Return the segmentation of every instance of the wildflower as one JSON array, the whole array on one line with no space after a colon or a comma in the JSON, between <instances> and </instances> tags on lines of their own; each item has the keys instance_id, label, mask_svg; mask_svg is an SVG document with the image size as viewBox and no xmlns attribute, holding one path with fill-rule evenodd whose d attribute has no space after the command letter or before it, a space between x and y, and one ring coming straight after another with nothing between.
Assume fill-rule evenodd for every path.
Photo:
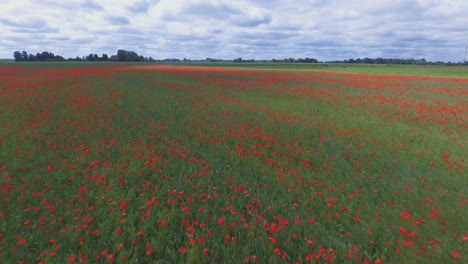
<instances>
[{"instance_id":1,"label":"wildflower","mask_svg":"<svg viewBox=\"0 0 468 264\"><path fill-rule=\"evenodd\" d=\"M76 256L73 255L69 257L68 262L70 263L74 263L76 260L77 259Z\"/></svg>"}]
</instances>

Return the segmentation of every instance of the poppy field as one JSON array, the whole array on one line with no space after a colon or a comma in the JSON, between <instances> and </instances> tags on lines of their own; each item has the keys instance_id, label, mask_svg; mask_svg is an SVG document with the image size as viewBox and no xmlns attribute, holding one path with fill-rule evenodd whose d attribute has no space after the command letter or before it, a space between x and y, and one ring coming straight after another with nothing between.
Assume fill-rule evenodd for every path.
<instances>
[{"instance_id":1,"label":"poppy field","mask_svg":"<svg viewBox=\"0 0 468 264\"><path fill-rule=\"evenodd\" d=\"M264 70L215 67L108 65L77 65L60 68L56 66L33 67L22 65L0 67L0 263L468 263L468 257L468 155L468 78L354 74L296 70Z\"/></svg>"}]
</instances>

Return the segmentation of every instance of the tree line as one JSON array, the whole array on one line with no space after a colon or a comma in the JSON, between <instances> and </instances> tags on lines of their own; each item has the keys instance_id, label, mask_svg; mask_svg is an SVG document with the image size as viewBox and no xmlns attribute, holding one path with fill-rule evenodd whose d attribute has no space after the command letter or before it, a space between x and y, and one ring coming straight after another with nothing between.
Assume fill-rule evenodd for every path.
<instances>
[{"instance_id":1,"label":"tree line","mask_svg":"<svg viewBox=\"0 0 468 264\"><path fill-rule=\"evenodd\" d=\"M13 54L14 60L19 62L50 61L109 61L132 62L160 62L164 63L195 62L218 62L251 63L332 63L359 64L385 64L389 65L394 64L417 64L421 65L434 64L438 64L455 65L455 63L438 61L434 62L427 61L424 58L420 59L406 58L408 59L394 58L363 58L328 61L323 62L313 58L291 58L264 60L244 59L241 57L230 60L222 59L208 58L199 60L185 59L172 59L156 60L151 57L145 57L133 51L130 51L119 49L115 55L109 56L105 53L101 55L95 54L90 54L86 56L66 59L60 55L56 55L52 52L44 51L40 53L32 54L25 51L15 51ZM466 61L464 64L468 64Z\"/></svg>"},{"instance_id":2,"label":"tree line","mask_svg":"<svg viewBox=\"0 0 468 264\"><path fill-rule=\"evenodd\" d=\"M422 64L420 65L429 64L442 64L445 62L427 62L424 58L420 59L411 59L413 58L408 59L390 58L363 58L339 60L329 61L320 61L314 58L288 58L280 59L262 60L244 59L240 57L233 60L231 62L240 63L256 63L260 62L267 63L333 63L356 64Z\"/></svg>"},{"instance_id":3,"label":"tree line","mask_svg":"<svg viewBox=\"0 0 468 264\"><path fill-rule=\"evenodd\" d=\"M136 53L137 52L119 49L116 55L108 56L107 54L103 54L100 56L97 54L90 54L86 56L65 59L65 58L59 55L55 55L54 53L46 51L41 52L34 55L25 51L15 51L13 54L15 61L20 62L48 61L112 61L135 62L152 62L157 61L150 57L145 57Z\"/></svg>"},{"instance_id":4,"label":"tree line","mask_svg":"<svg viewBox=\"0 0 468 264\"><path fill-rule=\"evenodd\" d=\"M19 52L21 51L15 51L13 55L16 62L17 61L65 61L65 60L62 56L56 55L55 55L51 52L49 52L45 51L41 53L37 53L36 55L32 54L27 54L29 53L25 51Z\"/></svg>"},{"instance_id":5,"label":"tree line","mask_svg":"<svg viewBox=\"0 0 468 264\"><path fill-rule=\"evenodd\" d=\"M361 59L362 58L344 60L340 61L330 61L330 63L340 63L359 64L428 64L428 63L425 58L420 59L416 59L410 58L406 59L394 58L367 58L368 57Z\"/></svg>"}]
</instances>

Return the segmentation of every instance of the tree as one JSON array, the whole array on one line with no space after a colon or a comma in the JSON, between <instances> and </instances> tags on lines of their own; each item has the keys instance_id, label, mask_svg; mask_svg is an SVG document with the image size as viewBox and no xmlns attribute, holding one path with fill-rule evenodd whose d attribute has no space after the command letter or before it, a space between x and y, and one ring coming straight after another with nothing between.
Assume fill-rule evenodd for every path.
<instances>
[{"instance_id":1,"label":"tree","mask_svg":"<svg viewBox=\"0 0 468 264\"><path fill-rule=\"evenodd\" d=\"M44 51L41 53L37 53L36 56L36 60L41 61L56 61L57 59L53 53L51 52ZM62 58L59 56L58 56L58 57Z\"/></svg>"},{"instance_id":2,"label":"tree","mask_svg":"<svg viewBox=\"0 0 468 264\"><path fill-rule=\"evenodd\" d=\"M144 57L143 56L139 56L136 52L132 51L128 51L120 49L117 51L117 55L118 61L126 61L137 62L144 61Z\"/></svg>"},{"instance_id":3,"label":"tree","mask_svg":"<svg viewBox=\"0 0 468 264\"><path fill-rule=\"evenodd\" d=\"M55 55L51 52L44 51L43 54L44 56L45 54L46 60L47 61L53 61L55 57Z\"/></svg>"},{"instance_id":4,"label":"tree","mask_svg":"<svg viewBox=\"0 0 468 264\"><path fill-rule=\"evenodd\" d=\"M15 61L22 61L23 59L22 53L19 51L15 51L13 54Z\"/></svg>"},{"instance_id":5,"label":"tree","mask_svg":"<svg viewBox=\"0 0 468 264\"><path fill-rule=\"evenodd\" d=\"M119 49L117 52L118 61L125 61L127 58L127 51Z\"/></svg>"},{"instance_id":6,"label":"tree","mask_svg":"<svg viewBox=\"0 0 468 264\"><path fill-rule=\"evenodd\" d=\"M65 57L64 59L63 57L59 55L56 55L52 58L50 59L53 61L65 61Z\"/></svg>"},{"instance_id":7,"label":"tree","mask_svg":"<svg viewBox=\"0 0 468 264\"><path fill-rule=\"evenodd\" d=\"M28 55L27 51L22 51L22 57L24 61L27 61L28 59Z\"/></svg>"},{"instance_id":8,"label":"tree","mask_svg":"<svg viewBox=\"0 0 468 264\"><path fill-rule=\"evenodd\" d=\"M363 62L366 64L371 64L372 63L372 59L371 59L367 57L363 59Z\"/></svg>"},{"instance_id":9,"label":"tree","mask_svg":"<svg viewBox=\"0 0 468 264\"><path fill-rule=\"evenodd\" d=\"M39 61L43 61L44 60L41 53L38 52L35 57L36 57L36 60Z\"/></svg>"},{"instance_id":10,"label":"tree","mask_svg":"<svg viewBox=\"0 0 468 264\"><path fill-rule=\"evenodd\" d=\"M108 55L106 54L102 54L102 60L104 61L108 61L109 59Z\"/></svg>"}]
</instances>

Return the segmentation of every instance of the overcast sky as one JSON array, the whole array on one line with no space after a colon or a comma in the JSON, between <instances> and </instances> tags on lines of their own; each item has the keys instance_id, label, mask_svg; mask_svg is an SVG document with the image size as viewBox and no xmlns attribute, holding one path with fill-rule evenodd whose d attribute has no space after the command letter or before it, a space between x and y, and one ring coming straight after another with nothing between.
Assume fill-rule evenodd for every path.
<instances>
[{"instance_id":1,"label":"overcast sky","mask_svg":"<svg viewBox=\"0 0 468 264\"><path fill-rule=\"evenodd\" d=\"M0 58L12 58L15 50L25 50L31 53L50 51L68 58L96 53L116 54L117 49L133 50L139 54L156 58L188 58L203 59L207 57L230 59L241 57L248 59L297 58L312 57L321 60L348 59L360 57L425 58L432 61L442 60L456 62L465 60L465 48L468 43L468 0L124 0L0 0Z\"/></svg>"}]
</instances>

